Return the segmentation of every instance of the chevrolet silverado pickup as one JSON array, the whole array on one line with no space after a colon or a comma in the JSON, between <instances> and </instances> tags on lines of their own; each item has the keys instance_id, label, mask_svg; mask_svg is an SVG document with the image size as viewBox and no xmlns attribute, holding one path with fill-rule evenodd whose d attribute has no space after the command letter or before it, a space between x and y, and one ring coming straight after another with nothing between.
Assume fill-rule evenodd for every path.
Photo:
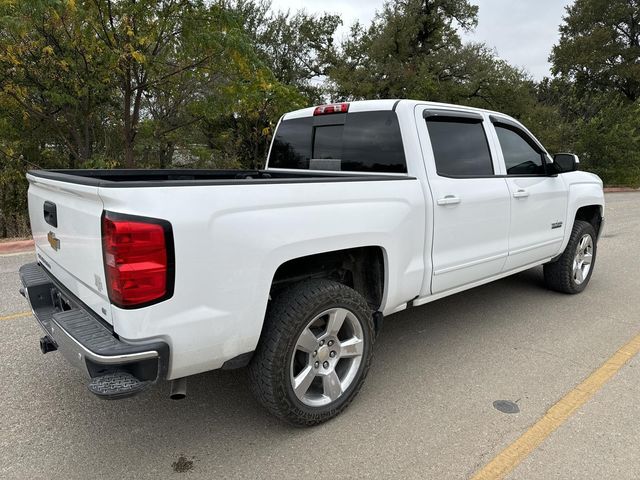
<instances>
[{"instance_id":1,"label":"chevrolet silverado pickup","mask_svg":"<svg viewBox=\"0 0 640 480\"><path fill-rule=\"evenodd\" d=\"M35 261L20 268L22 290L45 334L40 340L42 353L58 350L85 374L90 392L111 399L133 395L161 380L170 380L172 398L185 397L187 377L208 370L248 367L251 387L261 403L276 416L297 425L315 425L336 416L352 401L366 377L382 318L542 264L548 288L573 295L585 289L595 268L597 241L603 228L604 197L601 179L578 169L578 157L568 154L549 155L541 143L519 122L501 113L460 106L408 100L377 100L325 105L287 113L279 120L264 170L38 170L29 172L29 212L35 244Z\"/></svg>"}]
</instances>

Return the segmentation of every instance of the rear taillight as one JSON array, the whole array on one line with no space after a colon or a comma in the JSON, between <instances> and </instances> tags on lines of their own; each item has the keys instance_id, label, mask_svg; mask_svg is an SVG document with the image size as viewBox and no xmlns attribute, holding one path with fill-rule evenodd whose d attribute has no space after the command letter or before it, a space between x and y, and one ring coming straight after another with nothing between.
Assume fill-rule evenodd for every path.
<instances>
[{"instance_id":1,"label":"rear taillight","mask_svg":"<svg viewBox=\"0 0 640 480\"><path fill-rule=\"evenodd\" d=\"M326 104L328 105L317 106L314 111L314 116L338 113L347 113L349 109L349 103L345 102L344 103Z\"/></svg>"},{"instance_id":2,"label":"rear taillight","mask_svg":"<svg viewBox=\"0 0 640 480\"><path fill-rule=\"evenodd\" d=\"M102 219L103 254L107 286L110 301L117 306L124 308L142 307L169 298L173 292L174 259L172 230L169 223L162 220L105 212Z\"/></svg>"}]
</instances>

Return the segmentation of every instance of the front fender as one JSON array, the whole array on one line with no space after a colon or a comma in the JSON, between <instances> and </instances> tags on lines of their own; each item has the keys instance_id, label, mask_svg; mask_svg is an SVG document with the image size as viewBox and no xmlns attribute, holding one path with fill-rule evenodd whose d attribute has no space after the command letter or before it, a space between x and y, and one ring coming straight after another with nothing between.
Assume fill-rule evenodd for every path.
<instances>
[{"instance_id":1,"label":"front fender","mask_svg":"<svg viewBox=\"0 0 640 480\"><path fill-rule=\"evenodd\" d=\"M576 217L577 212L581 208L595 205L600 207L600 212L603 219L604 213L605 201L602 181L597 175L586 172L571 172L563 175L568 188L568 202L567 215L565 221L566 228L565 231L565 237L560 252L564 252L569 240Z\"/></svg>"}]
</instances>

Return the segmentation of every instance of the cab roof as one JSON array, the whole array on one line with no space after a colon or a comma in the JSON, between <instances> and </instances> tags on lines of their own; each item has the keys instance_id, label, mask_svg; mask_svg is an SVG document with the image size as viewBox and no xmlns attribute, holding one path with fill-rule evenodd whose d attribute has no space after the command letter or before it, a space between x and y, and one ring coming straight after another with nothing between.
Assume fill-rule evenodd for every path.
<instances>
[{"instance_id":1,"label":"cab roof","mask_svg":"<svg viewBox=\"0 0 640 480\"><path fill-rule=\"evenodd\" d=\"M435 102L405 99L382 99L380 100L364 100L345 102L349 104L349 113L372 111L388 111L397 109L400 104L405 108L412 108L413 106L420 105L443 108L454 110L480 112L493 115L497 115L511 119L508 115L498 112L473 107L451 104ZM311 117L318 106L314 106L286 113L281 120L288 120L298 118ZM336 102L337 105L342 102Z\"/></svg>"}]
</instances>

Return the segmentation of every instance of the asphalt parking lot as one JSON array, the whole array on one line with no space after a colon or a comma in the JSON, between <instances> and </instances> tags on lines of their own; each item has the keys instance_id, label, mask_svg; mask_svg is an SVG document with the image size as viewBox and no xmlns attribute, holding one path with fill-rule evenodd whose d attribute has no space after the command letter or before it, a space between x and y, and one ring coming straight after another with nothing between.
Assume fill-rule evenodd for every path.
<instances>
[{"instance_id":1,"label":"asphalt parking lot","mask_svg":"<svg viewBox=\"0 0 640 480\"><path fill-rule=\"evenodd\" d=\"M186 400L170 401L166 382L135 398L111 402L99 400L87 391L83 378L56 353L41 355L37 344L41 333L31 315L17 315L29 308L18 292L17 267L32 260L33 254L0 257L0 379L0 479L103 478L469 478L535 425L546 412L640 333L640 193L617 193L607 195L606 230L600 242L594 275L585 293L573 297L545 290L540 268L389 317L376 345L373 365L365 386L350 408L335 420L314 429L295 429L270 417L250 396L244 370L211 372L191 378ZM575 409L509 474L515 479L588 478L636 479L640 473L639 405L640 357L633 356L580 407ZM493 407L495 400L516 402L520 413L506 415Z\"/></svg>"}]
</instances>

